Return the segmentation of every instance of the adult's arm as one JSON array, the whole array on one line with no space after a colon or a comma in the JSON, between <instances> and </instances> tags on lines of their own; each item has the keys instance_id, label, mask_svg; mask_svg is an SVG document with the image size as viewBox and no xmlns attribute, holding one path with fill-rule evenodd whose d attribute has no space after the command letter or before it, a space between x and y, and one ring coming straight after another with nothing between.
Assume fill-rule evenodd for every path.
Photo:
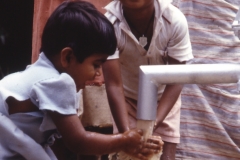
<instances>
[{"instance_id":1,"label":"adult's arm","mask_svg":"<svg viewBox=\"0 0 240 160\"><path fill-rule=\"evenodd\" d=\"M109 103L112 114L115 122L120 133L122 133L125 131L129 130L128 121L127 111L125 101L123 89L122 85L122 81L120 68L118 59L113 59L111 60L107 60L103 65L103 71L105 82L106 90Z\"/></svg>"}]
</instances>

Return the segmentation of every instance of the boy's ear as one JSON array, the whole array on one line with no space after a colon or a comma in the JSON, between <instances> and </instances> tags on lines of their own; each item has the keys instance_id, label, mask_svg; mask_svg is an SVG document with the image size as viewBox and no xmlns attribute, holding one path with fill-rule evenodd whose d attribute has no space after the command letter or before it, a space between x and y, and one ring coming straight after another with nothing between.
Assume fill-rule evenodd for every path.
<instances>
[{"instance_id":1,"label":"boy's ear","mask_svg":"<svg viewBox=\"0 0 240 160\"><path fill-rule=\"evenodd\" d=\"M74 57L73 50L69 47L65 47L67 48L62 49L60 54L60 58L61 64L63 67L68 67L70 63L71 62L73 57Z\"/></svg>"}]
</instances>

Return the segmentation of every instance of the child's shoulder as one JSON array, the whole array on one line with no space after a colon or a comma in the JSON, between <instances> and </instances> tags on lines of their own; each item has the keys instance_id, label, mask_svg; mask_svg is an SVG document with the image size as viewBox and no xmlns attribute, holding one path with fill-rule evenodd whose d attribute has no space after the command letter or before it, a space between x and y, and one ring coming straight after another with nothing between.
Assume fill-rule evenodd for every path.
<instances>
[{"instance_id":1,"label":"child's shoulder","mask_svg":"<svg viewBox=\"0 0 240 160\"><path fill-rule=\"evenodd\" d=\"M59 87L68 89L69 88L76 88L75 83L71 76L65 73L60 74L48 60L44 60L44 58L40 57L34 64L30 65L24 70L23 71L10 74L2 79L0 82L0 86L9 92L9 94L16 94L24 98L20 98L22 99L26 98L33 88L45 88L46 90L47 91L54 90L54 88L58 88Z\"/></svg>"}]
</instances>

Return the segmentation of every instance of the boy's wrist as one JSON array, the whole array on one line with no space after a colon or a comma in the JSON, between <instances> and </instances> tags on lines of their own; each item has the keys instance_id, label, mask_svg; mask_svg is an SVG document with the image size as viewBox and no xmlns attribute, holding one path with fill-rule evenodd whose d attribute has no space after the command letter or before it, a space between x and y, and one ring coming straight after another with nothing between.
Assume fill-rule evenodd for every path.
<instances>
[{"instance_id":1,"label":"boy's wrist","mask_svg":"<svg viewBox=\"0 0 240 160\"><path fill-rule=\"evenodd\" d=\"M127 138L123 135L125 134L120 134L122 133L114 135L115 137L115 145L119 147L115 149L117 150L114 152L119 152L123 150L124 150L124 149L127 144ZM119 145L116 145L117 144Z\"/></svg>"},{"instance_id":2,"label":"boy's wrist","mask_svg":"<svg viewBox=\"0 0 240 160\"><path fill-rule=\"evenodd\" d=\"M124 132L129 131L130 130L129 126L125 126L124 129L123 133Z\"/></svg>"},{"instance_id":3,"label":"boy's wrist","mask_svg":"<svg viewBox=\"0 0 240 160\"><path fill-rule=\"evenodd\" d=\"M121 134L121 140L122 144L121 144L123 149L127 146L128 142L128 138L127 137L124 133L126 133L126 130L125 132Z\"/></svg>"},{"instance_id":4,"label":"boy's wrist","mask_svg":"<svg viewBox=\"0 0 240 160\"><path fill-rule=\"evenodd\" d=\"M161 120L157 119L156 118L153 130L157 129L158 127L162 122Z\"/></svg>"}]
</instances>

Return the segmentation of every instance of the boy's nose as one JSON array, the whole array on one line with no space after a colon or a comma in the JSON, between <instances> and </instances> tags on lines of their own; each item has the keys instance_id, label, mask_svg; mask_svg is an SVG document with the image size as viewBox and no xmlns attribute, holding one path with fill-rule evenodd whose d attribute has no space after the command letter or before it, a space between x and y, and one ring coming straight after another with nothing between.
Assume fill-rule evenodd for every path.
<instances>
[{"instance_id":1,"label":"boy's nose","mask_svg":"<svg viewBox=\"0 0 240 160\"><path fill-rule=\"evenodd\" d=\"M96 71L96 76L100 76L102 74L98 71Z\"/></svg>"},{"instance_id":2,"label":"boy's nose","mask_svg":"<svg viewBox=\"0 0 240 160\"><path fill-rule=\"evenodd\" d=\"M100 67L96 69L95 76L101 76L102 74L102 67Z\"/></svg>"}]
</instances>

